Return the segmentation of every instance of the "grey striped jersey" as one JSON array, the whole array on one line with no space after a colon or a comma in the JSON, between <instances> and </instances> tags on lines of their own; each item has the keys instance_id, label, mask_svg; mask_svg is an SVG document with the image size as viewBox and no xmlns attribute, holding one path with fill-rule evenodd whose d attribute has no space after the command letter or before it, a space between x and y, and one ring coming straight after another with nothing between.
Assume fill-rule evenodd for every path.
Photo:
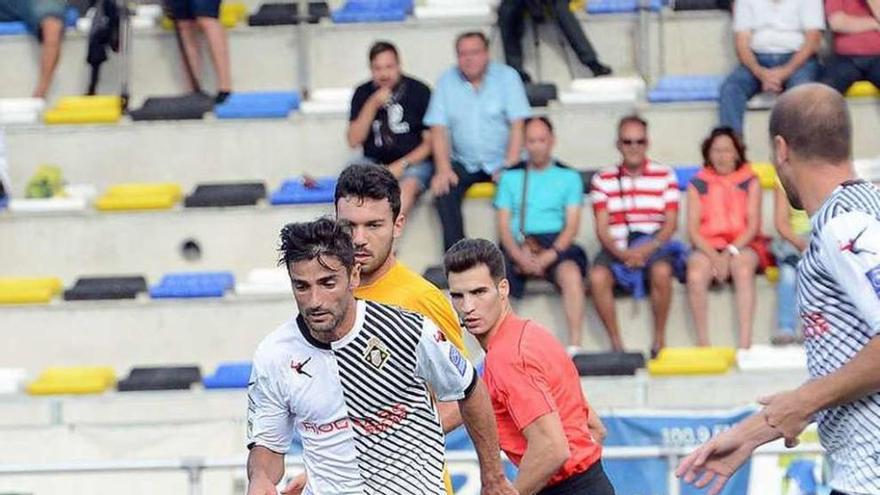
<instances>
[{"instance_id":1,"label":"grey striped jersey","mask_svg":"<svg viewBox=\"0 0 880 495\"><path fill-rule=\"evenodd\" d=\"M850 181L838 187L812 217L812 234L809 247L798 267L798 303L805 334L809 373L814 378L825 376L838 370L853 358L880 330L880 190L865 181ZM826 448L831 469L831 486L838 491L853 494L880 494L880 393L874 393L853 402L819 412L816 417L821 443Z\"/></svg>"},{"instance_id":2,"label":"grey striped jersey","mask_svg":"<svg viewBox=\"0 0 880 495\"><path fill-rule=\"evenodd\" d=\"M441 401L460 400L468 395L478 381L475 370L428 318L387 305L359 300L354 328L341 340L328 344L315 340L300 317L290 320L264 339L257 349L248 395L248 446L260 445L278 453L287 453L296 430L302 441L304 462L308 476L307 495L433 495L446 494L442 476L444 465L444 437L436 408L428 388Z\"/></svg>"}]
</instances>

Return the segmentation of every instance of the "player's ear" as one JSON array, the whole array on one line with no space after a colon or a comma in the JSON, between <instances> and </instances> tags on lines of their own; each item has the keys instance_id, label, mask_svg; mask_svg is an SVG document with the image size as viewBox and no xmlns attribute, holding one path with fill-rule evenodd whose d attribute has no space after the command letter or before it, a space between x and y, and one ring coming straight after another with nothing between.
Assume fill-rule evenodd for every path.
<instances>
[{"instance_id":1,"label":"player's ear","mask_svg":"<svg viewBox=\"0 0 880 495\"><path fill-rule=\"evenodd\" d=\"M504 277L497 285L499 293L503 298L507 298L509 296L510 288L509 281Z\"/></svg>"},{"instance_id":2,"label":"player's ear","mask_svg":"<svg viewBox=\"0 0 880 495\"><path fill-rule=\"evenodd\" d=\"M778 135L773 137L772 142L773 158L774 164L778 167L783 166L787 166L789 159L789 146L783 137Z\"/></svg>"},{"instance_id":3,"label":"player's ear","mask_svg":"<svg viewBox=\"0 0 880 495\"><path fill-rule=\"evenodd\" d=\"M355 263L351 270L349 283L349 287L352 291L359 287L360 283L361 264Z\"/></svg>"},{"instance_id":4,"label":"player's ear","mask_svg":"<svg viewBox=\"0 0 880 495\"><path fill-rule=\"evenodd\" d=\"M393 231L393 238L396 239L401 236L407 221L406 215L400 212L394 222Z\"/></svg>"}]
</instances>

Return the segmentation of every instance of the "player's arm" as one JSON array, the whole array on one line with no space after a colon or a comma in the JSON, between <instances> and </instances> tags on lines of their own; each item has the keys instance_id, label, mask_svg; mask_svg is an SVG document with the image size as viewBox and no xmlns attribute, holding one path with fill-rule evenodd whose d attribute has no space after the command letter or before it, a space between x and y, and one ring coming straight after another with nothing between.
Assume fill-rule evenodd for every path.
<instances>
[{"instance_id":1,"label":"player's arm","mask_svg":"<svg viewBox=\"0 0 880 495\"><path fill-rule=\"evenodd\" d=\"M248 397L247 432L249 453L247 467L248 481L248 495L276 495L275 487L284 475L284 456L292 441L294 427L293 422L294 416L290 410L282 385L271 377L272 357L268 357L265 351L258 349L253 361L254 363L248 387Z\"/></svg>"},{"instance_id":2,"label":"player's arm","mask_svg":"<svg viewBox=\"0 0 880 495\"><path fill-rule=\"evenodd\" d=\"M257 445L252 448L248 456L247 467L248 481L249 479L248 495L276 495L276 485L280 482L285 470L284 463L284 455L272 451L265 447Z\"/></svg>"},{"instance_id":3,"label":"player's arm","mask_svg":"<svg viewBox=\"0 0 880 495\"><path fill-rule=\"evenodd\" d=\"M560 417L557 412L553 411L540 417L527 426L522 432L526 439L527 445L514 485L521 495L531 495L541 490L552 476L568 460L571 455Z\"/></svg>"},{"instance_id":4,"label":"player's arm","mask_svg":"<svg viewBox=\"0 0 880 495\"><path fill-rule=\"evenodd\" d=\"M488 391L474 371L474 382L469 394L460 400L459 404L464 424L474 445L477 454L480 467L480 477L483 488L483 493L514 494L518 493L510 485L505 476L501 460L497 428L493 410Z\"/></svg>"},{"instance_id":5,"label":"player's arm","mask_svg":"<svg viewBox=\"0 0 880 495\"><path fill-rule=\"evenodd\" d=\"M607 436L607 430L597 412L592 407L588 405L588 429L593 437L594 441L599 444L603 444L605 439Z\"/></svg>"}]
</instances>

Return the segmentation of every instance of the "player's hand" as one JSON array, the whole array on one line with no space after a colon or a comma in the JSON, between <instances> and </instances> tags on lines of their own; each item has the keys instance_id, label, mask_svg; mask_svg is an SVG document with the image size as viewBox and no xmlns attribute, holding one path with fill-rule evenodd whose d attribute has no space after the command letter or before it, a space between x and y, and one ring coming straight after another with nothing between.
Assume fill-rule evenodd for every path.
<instances>
[{"instance_id":1,"label":"player's hand","mask_svg":"<svg viewBox=\"0 0 880 495\"><path fill-rule=\"evenodd\" d=\"M482 480L481 495L519 495L519 493L507 479L503 474L502 474L497 477Z\"/></svg>"},{"instance_id":2,"label":"player's hand","mask_svg":"<svg viewBox=\"0 0 880 495\"><path fill-rule=\"evenodd\" d=\"M675 472L676 476L682 478L687 484L692 484L698 488L703 488L713 483L706 495L716 495L721 491L728 480L743 463L748 460L755 447L746 441L735 427L718 435L698 448L682 460Z\"/></svg>"},{"instance_id":3,"label":"player's hand","mask_svg":"<svg viewBox=\"0 0 880 495\"><path fill-rule=\"evenodd\" d=\"M370 101L377 109L381 107L387 103L391 99L392 93L393 95L391 88L387 87L379 87L370 97Z\"/></svg>"},{"instance_id":4,"label":"player's hand","mask_svg":"<svg viewBox=\"0 0 880 495\"><path fill-rule=\"evenodd\" d=\"M767 424L775 429L783 435L786 447L793 448L798 444L798 437L804 430L810 422L811 414L807 407L808 402L802 395L800 391L796 389L761 398L757 401L765 406L760 413L764 418Z\"/></svg>"},{"instance_id":5,"label":"player's hand","mask_svg":"<svg viewBox=\"0 0 880 495\"><path fill-rule=\"evenodd\" d=\"M458 184L459 178L451 168L446 170L437 170L431 181L431 190L434 196L445 196L450 190L450 189Z\"/></svg>"},{"instance_id":6,"label":"player's hand","mask_svg":"<svg viewBox=\"0 0 880 495\"><path fill-rule=\"evenodd\" d=\"M257 479L250 480L247 491L247 495L278 495L275 485L267 478L255 478Z\"/></svg>"},{"instance_id":7,"label":"player's hand","mask_svg":"<svg viewBox=\"0 0 880 495\"><path fill-rule=\"evenodd\" d=\"M282 490L281 495L301 495L303 492L307 483L307 477L305 471L290 480L286 487Z\"/></svg>"}]
</instances>

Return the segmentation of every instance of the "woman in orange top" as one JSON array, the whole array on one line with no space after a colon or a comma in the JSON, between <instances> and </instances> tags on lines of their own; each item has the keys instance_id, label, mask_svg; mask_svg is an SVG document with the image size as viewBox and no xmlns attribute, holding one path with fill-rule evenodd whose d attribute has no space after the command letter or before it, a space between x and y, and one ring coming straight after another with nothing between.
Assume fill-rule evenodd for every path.
<instances>
[{"instance_id":1,"label":"woman in orange top","mask_svg":"<svg viewBox=\"0 0 880 495\"><path fill-rule=\"evenodd\" d=\"M702 146L704 167L689 184L687 192L688 230L694 250L689 259L687 281L689 300L697 331L698 345L709 346L707 304L708 289L712 283L724 283L731 279L735 288L739 330L739 348L750 348L755 304L755 275L759 267L758 245L761 214L761 193L759 181L746 160L744 146L732 129L722 126L713 130Z\"/></svg>"}]
</instances>

